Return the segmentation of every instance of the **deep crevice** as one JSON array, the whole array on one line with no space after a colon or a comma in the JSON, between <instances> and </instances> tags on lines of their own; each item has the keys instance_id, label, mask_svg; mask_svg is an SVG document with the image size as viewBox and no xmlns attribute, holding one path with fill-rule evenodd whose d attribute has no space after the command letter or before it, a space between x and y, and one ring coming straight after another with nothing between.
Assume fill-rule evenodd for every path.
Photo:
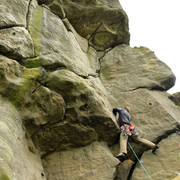
<instances>
[{"instance_id":1,"label":"deep crevice","mask_svg":"<svg viewBox=\"0 0 180 180\"><path fill-rule=\"evenodd\" d=\"M98 30L102 25L103 22L100 22L96 29L94 31L90 36L88 39L88 45L90 41L90 39L93 39L95 35Z\"/></svg>"},{"instance_id":2,"label":"deep crevice","mask_svg":"<svg viewBox=\"0 0 180 180\"><path fill-rule=\"evenodd\" d=\"M32 94L36 92L40 87L45 85L46 83L46 82L42 84L43 83L37 82L35 83L37 83L36 86L32 92L31 91Z\"/></svg>"},{"instance_id":3,"label":"deep crevice","mask_svg":"<svg viewBox=\"0 0 180 180\"><path fill-rule=\"evenodd\" d=\"M164 88L159 86L153 87L140 86L132 89L128 89L123 91L119 90L119 92L123 93L124 92L128 92L135 91L141 89L145 89L154 91L152 90L156 91L154 90L162 91L162 92L166 91Z\"/></svg>"},{"instance_id":4,"label":"deep crevice","mask_svg":"<svg viewBox=\"0 0 180 180\"><path fill-rule=\"evenodd\" d=\"M50 72L58 70L63 70L64 69L72 72L80 77L82 77L84 79L89 79L89 77L92 77L97 78L98 77L98 73L85 75L81 74L80 74L77 72L73 71L69 69L65 66L57 66L55 67L44 67L45 69L50 71Z\"/></svg>"},{"instance_id":5,"label":"deep crevice","mask_svg":"<svg viewBox=\"0 0 180 180\"><path fill-rule=\"evenodd\" d=\"M29 0L28 9L27 8L26 19L26 28L28 31L29 22L29 18L30 8L32 0Z\"/></svg>"},{"instance_id":6,"label":"deep crevice","mask_svg":"<svg viewBox=\"0 0 180 180\"><path fill-rule=\"evenodd\" d=\"M4 51L0 51L0 54L6 57L14 60L18 62L22 60L22 57L15 54L13 53L15 52L8 51L5 49L0 45L0 48Z\"/></svg>"},{"instance_id":7,"label":"deep crevice","mask_svg":"<svg viewBox=\"0 0 180 180\"><path fill-rule=\"evenodd\" d=\"M6 26L0 27L0 30L4 30L16 27L25 27L22 25L8 25Z\"/></svg>"}]
</instances>

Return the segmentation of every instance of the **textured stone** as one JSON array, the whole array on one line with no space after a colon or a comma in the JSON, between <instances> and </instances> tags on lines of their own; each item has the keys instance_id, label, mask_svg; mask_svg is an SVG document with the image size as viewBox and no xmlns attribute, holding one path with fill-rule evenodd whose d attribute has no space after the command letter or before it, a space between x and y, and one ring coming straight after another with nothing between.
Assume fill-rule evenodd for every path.
<instances>
[{"instance_id":1,"label":"textured stone","mask_svg":"<svg viewBox=\"0 0 180 180\"><path fill-rule=\"evenodd\" d=\"M33 136L34 143L38 145L42 151L52 151L53 149L60 150L65 150L69 148L74 147L84 146L89 144L96 140L102 140L108 142L108 144L112 144L116 138L118 131L118 129L111 111L112 108L108 100L102 85L98 78L91 78L86 80L78 76L72 72L65 70L58 70L49 74L49 78L46 84L48 88L53 90L62 95L63 99L65 100L66 106L66 114L64 119L60 122L51 126L44 127ZM109 132L107 135L107 131Z\"/></svg>"},{"instance_id":2,"label":"textured stone","mask_svg":"<svg viewBox=\"0 0 180 180\"><path fill-rule=\"evenodd\" d=\"M73 26L76 30L82 37L86 37L89 41L95 48L99 50L103 50L114 46L118 44L129 43L129 38L128 19L126 14L120 5L118 0L114 0L112 1L108 0L104 1L102 0L98 0L88 1L90 0L82 1L59 0L52 0L43 2L50 7L51 11L58 15L59 11L61 12L63 7L67 17ZM62 19L62 12L60 16Z\"/></svg>"},{"instance_id":3,"label":"textured stone","mask_svg":"<svg viewBox=\"0 0 180 180\"><path fill-rule=\"evenodd\" d=\"M0 28L3 28L15 26L22 26L26 27L26 16L28 12L28 5L30 0L1 0L0 3Z\"/></svg>"},{"instance_id":4,"label":"textured stone","mask_svg":"<svg viewBox=\"0 0 180 180\"><path fill-rule=\"evenodd\" d=\"M40 158L41 157L37 154L30 152L28 147L27 140L25 137L25 134L22 125L20 117L18 113L14 107L8 102L4 100L0 96L0 115L1 113L0 120L0 179L3 180L13 180L18 179L16 180L23 179L32 180L32 176L35 179L42 180L46 179L44 175L44 177L42 177L41 173L44 173Z\"/></svg>"},{"instance_id":5,"label":"textured stone","mask_svg":"<svg viewBox=\"0 0 180 180\"><path fill-rule=\"evenodd\" d=\"M22 119L29 133L32 134L42 125L49 123L51 124L59 121L63 119L65 114L65 104L63 98L58 94L42 86L38 87L36 91L32 93L31 91L33 90L32 88L30 92L27 92L18 108L21 114Z\"/></svg>"},{"instance_id":6,"label":"textured stone","mask_svg":"<svg viewBox=\"0 0 180 180\"><path fill-rule=\"evenodd\" d=\"M120 164L117 168L117 172L116 177L114 180L127 180L129 176L129 173L132 167L132 165L135 163L131 160L129 159L127 160L126 160L121 163Z\"/></svg>"},{"instance_id":7,"label":"textured stone","mask_svg":"<svg viewBox=\"0 0 180 180\"><path fill-rule=\"evenodd\" d=\"M115 94L115 97L118 103L113 106L122 107L126 105L131 108L131 124L135 125L136 129L140 134L140 136L153 142L158 143L162 138L167 136L171 133L176 131L180 123L179 115L180 117L180 111L179 107L174 104L169 98L169 94L164 92L147 90L148 89L137 89L139 90ZM138 155L141 155L147 147L143 145L131 142L133 148ZM129 148L128 154L131 159L135 160L135 157ZM119 148L119 142L118 146L111 150L115 156L118 152L117 147Z\"/></svg>"},{"instance_id":8,"label":"textured stone","mask_svg":"<svg viewBox=\"0 0 180 180\"><path fill-rule=\"evenodd\" d=\"M68 151L56 152L49 155L44 158L43 163L44 169L46 170L47 178L51 180L55 179L62 180L82 179L91 180L112 180L115 172L116 166L120 162L115 158L113 157L106 144L104 143L102 143L96 142L88 146L82 148L74 149Z\"/></svg>"},{"instance_id":9,"label":"textured stone","mask_svg":"<svg viewBox=\"0 0 180 180\"><path fill-rule=\"evenodd\" d=\"M16 89L23 83L22 75L24 70L24 66L23 68L20 64L15 61L4 56L0 55L0 77L1 81L0 92L3 96L7 97L11 95L14 91Z\"/></svg>"},{"instance_id":10,"label":"textured stone","mask_svg":"<svg viewBox=\"0 0 180 180\"><path fill-rule=\"evenodd\" d=\"M0 56L0 63L1 67L0 72L1 82L3 86L0 86L0 93L7 98L16 106L20 113L23 121L29 131L30 134L33 134L37 130L38 126L43 125L50 122L53 123L61 120L64 118L65 110L65 106L63 98L58 94L54 92L43 86L43 83L45 83L47 76L45 71L41 68L35 68L29 69L25 68L20 65L15 61L7 58L3 56Z\"/></svg>"},{"instance_id":11,"label":"textured stone","mask_svg":"<svg viewBox=\"0 0 180 180\"><path fill-rule=\"evenodd\" d=\"M175 178L179 173L180 162L179 157L179 148L178 150L180 136L176 133L169 136L165 139L164 139L158 144L160 148L159 149L156 155L155 155L148 151L144 153L142 157L141 156L141 160L148 173L151 175L152 179L161 180L167 180ZM138 164L137 167L136 167L131 179L134 180L142 180L146 179L146 176L148 178L143 168Z\"/></svg>"},{"instance_id":12,"label":"textured stone","mask_svg":"<svg viewBox=\"0 0 180 180\"><path fill-rule=\"evenodd\" d=\"M126 91L133 90L139 88L159 89L164 90L168 90L174 85L175 81L175 77L169 67L159 60L157 58L152 51L147 48L143 47L137 48L131 48L125 45L121 45L114 48L105 55L101 60L101 67L100 76L102 81L104 85L108 90L110 94L116 93L117 86L119 91Z\"/></svg>"},{"instance_id":13,"label":"textured stone","mask_svg":"<svg viewBox=\"0 0 180 180\"><path fill-rule=\"evenodd\" d=\"M83 52L74 35L71 31L68 32L61 19L48 10L47 8L36 5L33 3L31 7L31 13L29 21L29 30L35 45L35 53L38 57L34 59L27 60L25 63L27 67L42 66L46 68L57 68L64 67L78 74L85 76L89 74L96 74L96 69L93 67L96 65L91 64L91 61L89 61L88 54Z\"/></svg>"},{"instance_id":14,"label":"textured stone","mask_svg":"<svg viewBox=\"0 0 180 180\"><path fill-rule=\"evenodd\" d=\"M68 19L66 18L62 20L64 21L63 22L68 31L71 31L74 35L81 48L83 51L83 52L87 53L88 52L88 48L92 48L88 46L88 41L84 38L82 37L78 34L70 23Z\"/></svg>"},{"instance_id":15,"label":"textured stone","mask_svg":"<svg viewBox=\"0 0 180 180\"><path fill-rule=\"evenodd\" d=\"M44 0L44 2L40 2L43 0L39 0L37 1L41 3L44 4L42 3L48 4L48 6L54 14L58 15L61 19L63 19L67 16L66 15L60 1L58 0L52 1L54 0Z\"/></svg>"},{"instance_id":16,"label":"textured stone","mask_svg":"<svg viewBox=\"0 0 180 180\"><path fill-rule=\"evenodd\" d=\"M31 37L26 29L22 27L15 27L11 28L5 29L0 30L0 53L5 55L14 59L20 59L34 57L34 46Z\"/></svg>"}]
</instances>

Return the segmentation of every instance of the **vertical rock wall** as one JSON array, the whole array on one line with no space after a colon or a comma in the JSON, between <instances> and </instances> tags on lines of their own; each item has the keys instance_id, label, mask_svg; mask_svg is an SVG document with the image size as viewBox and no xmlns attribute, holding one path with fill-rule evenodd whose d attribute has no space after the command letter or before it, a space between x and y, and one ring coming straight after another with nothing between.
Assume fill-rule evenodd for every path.
<instances>
[{"instance_id":1,"label":"vertical rock wall","mask_svg":"<svg viewBox=\"0 0 180 180\"><path fill-rule=\"evenodd\" d=\"M143 157L143 162L155 180L162 176L165 179L171 179L177 176L178 169L172 167L166 174L164 170L169 166L169 160L176 150L176 141L178 141L180 128L180 109L171 100L172 96L165 92L175 84L175 78L169 67L159 60L152 51L145 47L129 48L130 37L128 27L128 17L117 0L87 0L83 1L59 0L1 0L0 5L0 90L0 180L39 180L43 179L54 180L77 180L101 180L126 179L130 176L134 179L143 179L145 175L140 167L136 166L136 161L131 151L128 151L127 161L121 162L113 156L119 153L119 129L111 109L116 106L121 107L128 105L132 110L131 114L133 122L142 136L154 142L159 143L160 149L158 156L153 155L143 146L132 143L133 147L139 156ZM173 164L179 164L179 159L174 158ZM169 149L164 147L167 143L171 144ZM160 171L154 173L154 167ZM164 154L170 153L169 158ZM150 159L154 162L153 168Z\"/></svg>"}]
</instances>

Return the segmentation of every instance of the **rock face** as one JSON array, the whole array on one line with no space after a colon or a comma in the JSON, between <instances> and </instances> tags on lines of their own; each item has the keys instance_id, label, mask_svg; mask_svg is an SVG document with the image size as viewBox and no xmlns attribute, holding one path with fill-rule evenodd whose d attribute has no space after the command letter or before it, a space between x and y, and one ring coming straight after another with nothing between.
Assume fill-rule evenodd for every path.
<instances>
[{"instance_id":1,"label":"rock face","mask_svg":"<svg viewBox=\"0 0 180 180\"><path fill-rule=\"evenodd\" d=\"M10 57L18 60L18 59L34 57L34 46L30 35L26 29L22 27L12 27L12 28L0 30L0 50L1 54L3 54L7 56L12 56Z\"/></svg>"},{"instance_id":2,"label":"rock face","mask_svg":"<svg viewBox=\"0 0 180 180\"><path fill-rule=\"evenodd\" d=\"M1 125L0 132L0 179L4 180L9 179L27 179L32 178L32 177L36 179L43 180L44 179L41 173L44 174L44 172L40 157L40 155L32 152L29 148L30 147L34 148L34 146L32 142L25 137L25 133L22 127L22 122L18 112L16 110L11 103L8 102L1 97L0 98L0 111L1 115L0 120L0 127Z\"/></svg>"},{"instance_id":3,"label":"rock face","mask_svg":"<svg viewBox=\"0 0 180 180\"><path fill-rule=\"evenodd\" d=\"M57 179L61 180L68 179L66 180L77 179L98 180L108 180L113 179L116 167L119 163L119 160L112 156L112 154L106 144L97 142L95 142L90 145L82 148L74 149L70 151L62 151L57 153L57 152L47 156L46 157L43 161L43 165L47 173L47 179ZM53 160L56 159L56 161Z\"/></svg>"},{"instance_id":4,"label":"rock face","mask_svg":"<svg viewBox=\"0 0 180 180\"><path fill-rule=\"evenodd\" d=\"M180 112L178 94L174 95L175 103L171 101L173 97L165 92L175 84L175 77L169 67L159 60L152 51L145 47L133 48L128 47L129 42L128 19L126 14L117 0L92 0L79 1L61 0L5 0L1 0L0 5L0 103L0 180L53 180L57 179L68 180L108 180L133 179L143 179L146 175L138 165L132 153L128 148L128 155L125 161L121 162L113 156L119 153L119 128L112 113L112 107L122 107L126 105L131 108L132 123L136 126L141 136L152 141L160 146L160 150L157 156L151 154L146 147L136 144L130 140L132 145L138 156L142 156L143 162L154 179L171 179L177 176L178 170L174 166L179 167L178 157L174 156L178 142L180 127ZM173 164L172 168L167 169L170 163Z\"/></svg>"}]
</instances>

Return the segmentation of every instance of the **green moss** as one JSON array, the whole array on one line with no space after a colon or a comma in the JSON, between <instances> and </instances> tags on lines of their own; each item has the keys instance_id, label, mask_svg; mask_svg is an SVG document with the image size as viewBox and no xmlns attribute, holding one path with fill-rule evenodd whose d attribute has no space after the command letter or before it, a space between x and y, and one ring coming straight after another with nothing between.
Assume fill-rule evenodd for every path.
<instances>
[{"instance_id":1,"label":"green moss","mask_svg":"<svg viewBox=\"0 0 180 180\"><path fill-rule=\"evenodd\" d=\"M144 53L144 54L150 51L147 47L141 46L139 47L134 47L133 50L135 50L135 51L140 53Z\"/></svg>"},{"instance_id":2,"label":"green moss","mask_svg":"<svg viewBox=\"0 0 180 180\"><path fill-rule=\"evenodd\" d=\"M0 180L10 180L10 179L6 173L5 173L3 169L0 169Z\"/></svg>"},{"instance_id":3,"label":"green moss","mask_svg":"<svg viewBox=\"0 0 180 180\"><path fill-rule=\"evenodd\" d=\"M26 60L23 65L27 68L36 68L41 66L41 61L39 57L37 57L35 58Z\"/></svg>"},{"instance_id":4,"label":"green moss","mask_svg":"<svg viewBox=\"0 0 180 180\"><path fill-rule=\"evenodd\" d=\"M180 102L176 105L180 107Z\"/></svg>"},{"instance_id":5,"label":"green moss","mask_svg":"<svg viewBox=\"0 0 180 180\"><path fill-rule=\"evenodd\" d=\"M150 69L150 68L154 70L154 72L158 73L159 75L158 69L159 65L158 64L158 60L154 53L155 52L152 52L149 48L145 47L144 47L140 46L142 47L137 47L133 48L134 53L135 51L144 61L144 65L143 63L144 68L149 69Z\"/></svg>"},{"instance_id":6,"label":"green moss","mask_svg":"<svg viewBox=\"0 0 180 180\"><path fill-rule=\"evenodd\" d=\"M29 30L32 37L33 43L34 41L35 51L35 56L38 56L39 55L40 47L41 39L40 41L40 36L42 33L43 28L42 24L43 14L43 8L41 6L37 6L39 7L35 10L37 11L34 11L34 16L32 22L30 23Z\"/></svg>"},{"instance_id":7,"label":"green moss","mask_svg":"<svg viewBox=\"0 0 180 180\"><path fill-rule=\"evenodd\" d=\"M41 70L37 68L32 68L30 69L25 69L24 74L23 72L23 77L24 81L19 89L15 90L17 91L13 93L13 94L9 96L10 101L16 106L19 105L25 96L29 94L27 93L31 93L31 90L34 83L40 76L41 74Z\"/></svg>"},{"instance_id":8,"label":"green moss","mask_svg":"<svg viewBox=\"0 0 180 180\"><path fill-rule=\"evenodd\" d=\"M180 92L177 92L172 95L175 97L180 97Z\"/></svg>"}]
</instances>

